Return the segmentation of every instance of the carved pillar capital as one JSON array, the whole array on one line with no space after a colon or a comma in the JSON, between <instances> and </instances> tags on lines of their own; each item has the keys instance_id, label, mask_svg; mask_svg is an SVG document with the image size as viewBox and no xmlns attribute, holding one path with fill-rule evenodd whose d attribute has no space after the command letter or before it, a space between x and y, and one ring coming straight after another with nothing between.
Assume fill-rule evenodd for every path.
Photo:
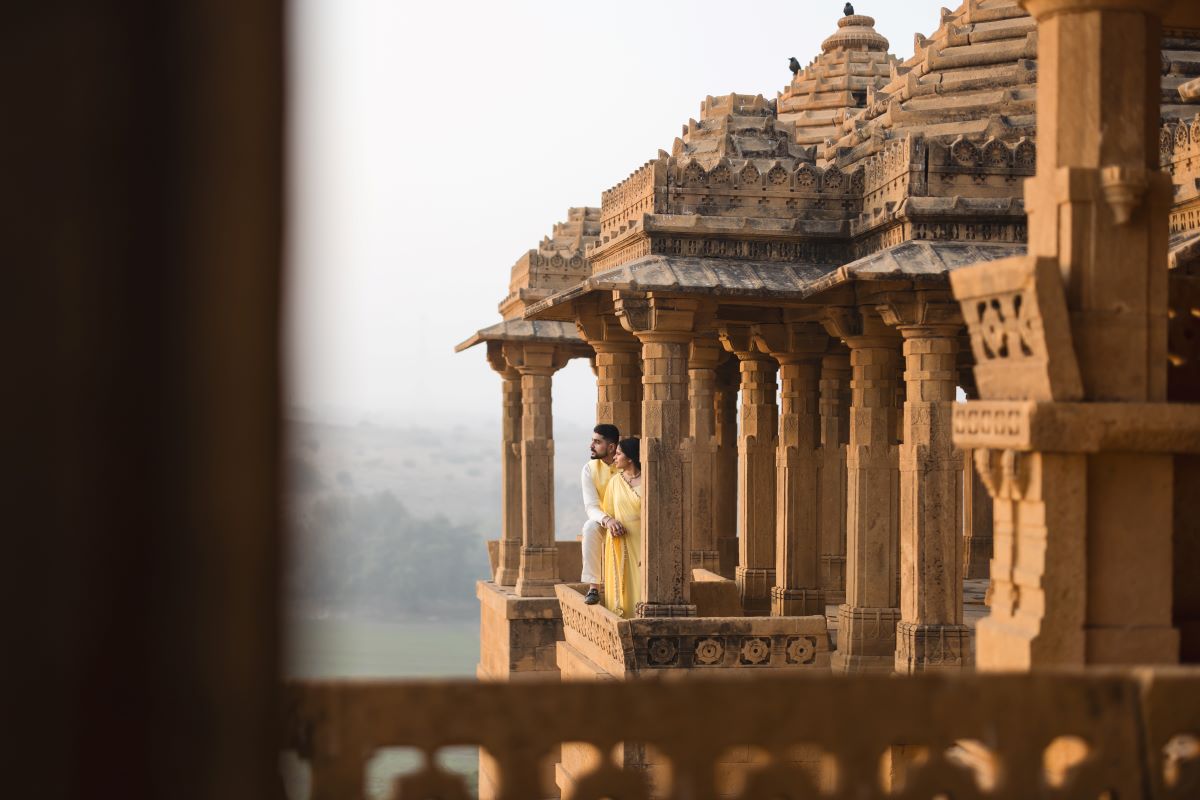
<instances>
[{"instance_id":1,"label":"carved pillar capital","mask_svg":"<svg viewBox=\"0 0 1200 800\"><path fill-rule=\"evenodd\" d=\"M895 329L885 323L878 313L875 304L867 304L859 307L849 306L830 307L821 321L829 334L844 341L851 349L870 347L894 347L899 337Z\"/></svg>"},{"instance_id":2,"label":"carved pillar capital","mask_svg":"<svg viewBox=\"0 0 1200 800\"><path fill-rule=\"evenodd\" d=\"M625 350L635 351L639 346L637 339L624 329L617 317L612 299L590 296L575 304L575 323L581 337L598 352L619 352Z\"/></svg>"},{"instance_id":3,"label":"carved pillar capital","mask_svg":"<svg viewBox=\"0 0 1200 800\"><path fill-rule=\"evenodd\" d=\"M753 325L752 335L758 350L767 353L781 364L789 364L819 359L830 346L830 337L820 322L784 322Z\"/></svg>"},{"instance_id":4,"label":"carved pillar capital","mask_svg":"<svg viewBox=\"0 0 1200 800\"><path fill-rule=\"evenodd\" d=\"M962 311L949 291L928 292L924 291L888 293L876 307L881 318L885 323L898 329L905 338L931 338L957 335L963 324Z\"/></svg>"},{"instance_id":5,"label":"carved pillar capital","mask_svg":"<svg viewBox=\"0 0 1200 800\"><path fill-rule=\"evenodd\" d=\"M507 341L503 343L503 356L510 366L518 371L522 376L529 375L549 376L565 366L571 356L570 352L561 345L542 342L521 341Z\"/></svg>"},{"instance_id":6,"label":"carved pillar capital","mask_svg":"<svg viewBox=\"0 0 1200 800\"><path fill-rule=\"evenodd\" d=\"M507 380L519 378L519 373L507 360L504 353L504 342L493 340L486 343L487 353L487 359L489 366L503 378Z\"/></svg>"},{"instance_id":7,"label":"carved pillar capital","mask_svg":"<svg viewBox=\"0 0 1200 800\"><path fill-rule=\"evenodd\" d=\"M688 342L712 315L715 311L715 304L695 298L684 298L665 296L650 291L644 297L629 293L614 293L614 312L622 327L643 342L650 341L666 342L671 341Z\"/></svg>"}]
</instances>

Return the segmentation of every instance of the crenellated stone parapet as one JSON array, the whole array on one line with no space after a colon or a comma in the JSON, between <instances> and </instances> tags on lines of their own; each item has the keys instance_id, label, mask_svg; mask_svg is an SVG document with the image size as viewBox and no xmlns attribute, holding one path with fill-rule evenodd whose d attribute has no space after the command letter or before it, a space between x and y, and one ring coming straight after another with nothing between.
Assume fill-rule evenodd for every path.
<instances>
[{"instance_id":1,"label":"crenellated stone parapet","mask_svg":"<svg viewBox=\"0 0 1200 800\"><path fill-rule=\"evenodd\" d=\"M602 194L599 238L589 246L589 253L620 237L635 226L645 214L662 213L666 211L666 189L667 159L662 156L645 163L624 180Z\"/></svg>"},{"instance_id":2,"label":"crenellated stone parapet","mask_svg":"<svg viewBox=\"0 0 1200 800\"><path fill-rule=\"evenodd\" d=\"M505 319L519 319L527 306L556 292L570 287L587 277L591 272L585 249L598 239L600 231L600 208L578 207L568 209L567 218L553 226L551 236L545 237L539 245L523 254L512 267L508 295L499 303L499 311Z\"/></svg>"}]
</instances>

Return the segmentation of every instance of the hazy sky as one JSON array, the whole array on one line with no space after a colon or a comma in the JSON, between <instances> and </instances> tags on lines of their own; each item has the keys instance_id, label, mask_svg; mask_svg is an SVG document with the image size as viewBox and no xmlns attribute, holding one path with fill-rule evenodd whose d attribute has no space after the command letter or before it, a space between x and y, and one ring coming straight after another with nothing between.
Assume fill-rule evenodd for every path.
<instances>
[{"instance_id":1,"label":"hazy sky","mask_svg":"<svg viewBox=\"0 0 1200 800\"><path fill-rule=\"evenodd\" d=\"M364 418L391 424L488 422L499 417L499 384L479 348L455 356L452 346L500 318L495 307L507 290L511 265L574 206L600 205L600 194L670 145L706 95L739 92L773 97L790 81L789 56L808 64L841 15L843 0L731 2L646 0L469 2L393 0L297 0L293 2L288 337L290 403L349 420ZM857 13L871 14L899 57L910 56L914 32L936 29L940 2L856 2ZM560 419L585 424L594 410L594 382L586 362L577 361L555 377L555 415Z\"/></svg>"}]
</instances>

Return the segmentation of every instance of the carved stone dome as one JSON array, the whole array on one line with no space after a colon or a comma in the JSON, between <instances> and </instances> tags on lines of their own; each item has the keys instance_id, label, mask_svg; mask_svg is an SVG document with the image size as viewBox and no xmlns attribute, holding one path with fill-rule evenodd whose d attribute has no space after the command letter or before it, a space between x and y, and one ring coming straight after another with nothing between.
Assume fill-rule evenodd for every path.
<instances>
[{"instance_id":1,"label":"carved stone dome","mask_svg":"<svg viewBox=\"0 0 1200 800\"><path fill-rule=\"evenodd\" d=\"M869 16L855 14L842 17L838 22L839 30L823 41L821 50L826 53L840 49L847 50L887 52L889 45L889 40L874 30L875 19Z\"/></svg>"}]
</instances>

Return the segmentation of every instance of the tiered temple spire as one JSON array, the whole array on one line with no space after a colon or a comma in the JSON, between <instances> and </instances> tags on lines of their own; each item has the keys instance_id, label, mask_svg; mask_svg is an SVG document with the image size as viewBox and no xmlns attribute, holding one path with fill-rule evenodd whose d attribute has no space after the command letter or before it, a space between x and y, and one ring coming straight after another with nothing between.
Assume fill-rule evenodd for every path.
<instances>
[{"instance_id":1,"label":"tiered temple spire","mask_svg":"<svg viewBox=\"0 0 1200 800\"><path fill-rule=\"evenodd\" d=\"M846 15L838 21L839 29L822 43L822 53L796 74L778 98L779 119L795 125L797 143L819 146L829 140L841 138L843 125L848 117L866 106L868 97L887 82L898 60L888 52L889 41L874 30L874 18L863 15Z\"/></svg>"}]
</instances>

